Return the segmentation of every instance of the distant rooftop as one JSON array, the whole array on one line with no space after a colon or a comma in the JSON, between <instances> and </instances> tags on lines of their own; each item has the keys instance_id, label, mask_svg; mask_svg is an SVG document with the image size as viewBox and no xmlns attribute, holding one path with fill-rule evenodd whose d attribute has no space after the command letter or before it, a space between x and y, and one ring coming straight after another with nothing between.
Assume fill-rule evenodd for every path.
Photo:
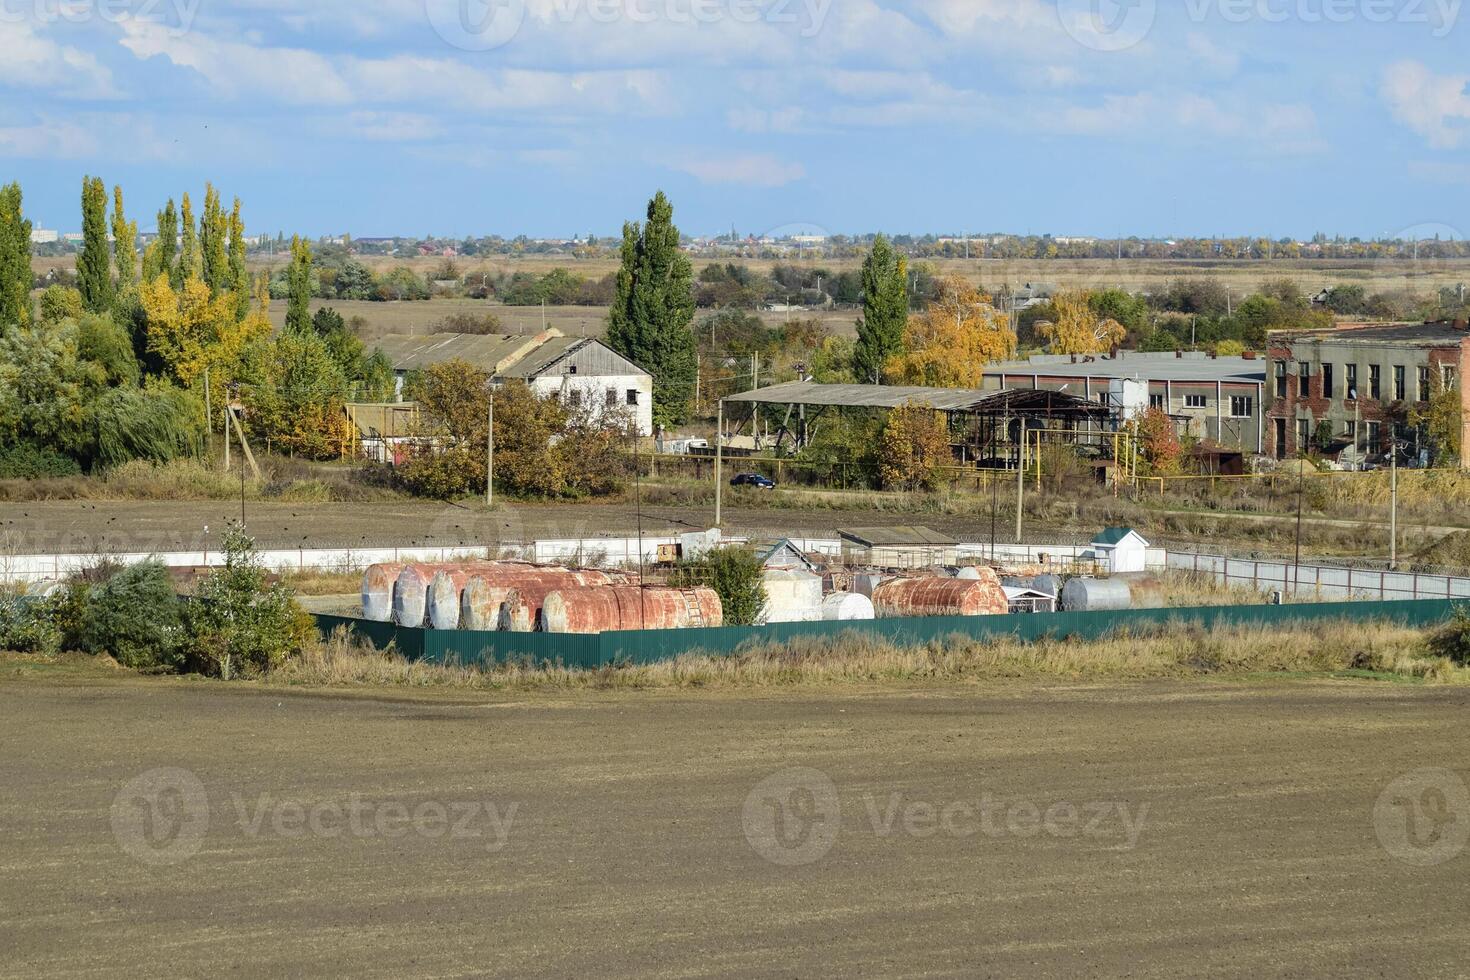
<instances>
[{"instance_id":1,"label":"distant rooftop","mask_svg":"<svg viewBox=\"0 0 1470 980\"><path fill-rule=\"evenodd\" d=\"M954 547L958 542L953 538L923 526L897 526L882 528L862 528L839 530L839 536L865 547Z\"/></svg>"},{"instance_id":2,"label":"distant rooftop","mask_svg":"<svg viewBox=\"0 0 1470 980\"><path fill-rule=\"evenodd\" d=\"M1008 378L1035 376L1045 379L1136 379L1142 381L1252 383L1264 383L1266 369L1263 360L1232 356L1213 358L1204 353L1143 353L1126 351L1112 357L1105 355L1036 355L1028 359L992 364L985 368L985 377L999 379L1004 373Z\"/></svg>"},{"instance_id":3,"label":"distant rooftop","mask_svg":"<svg viewBox=\"0 0 1470 980\"><path fill-rule=\"evenodd\" d=\"M1462 344L1470 335L1470 331L1447 322L1413 323L1344 325L1334 330L1312 331L1281 335L1272 339L1286 344L1317 342L1327 343L1394 344L1422 346L1441 346Z\"/></svg>"}]
</instances>

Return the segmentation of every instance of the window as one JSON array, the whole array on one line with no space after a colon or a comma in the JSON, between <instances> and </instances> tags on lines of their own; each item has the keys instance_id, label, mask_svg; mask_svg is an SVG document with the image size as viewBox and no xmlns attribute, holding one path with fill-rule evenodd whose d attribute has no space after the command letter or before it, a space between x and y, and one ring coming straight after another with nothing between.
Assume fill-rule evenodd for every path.
<instances>
[{"instance_id":1,"label":"window","mask_svg":"<svg viewBox=\"0 0 1470 980\"><path fill-rule=\"evenodd\" d=\"M1322 391L1321 396L1326 399L1330 399L1334 397L1334 365L1329 363L1322 363Z\"/></svg>"},{"instance_id":2,"label":"window","mask_svg":"<svg viewBox=\"0 0 1470 980\"><path fill-rule=\"evenodd\" d=\"M1307 452L1311 445L1311 419L1302 418L1297 420L1297 449L1299 453Z\"/></svg>"},{"instance_id":3,"label":"window","mask_svg":"<svg viewBox=\"0 0 1470 980\"><path fill-rule=\"evenodd\" d=\"M1426 402L1430 400L1433 394L1431 387L1431 375L1430 368L1426 366L1418 368L1418 390L1417 401L1422 402Z\"/></svg>"},{"instance_id":4,"label":"window","mask_svg":"<svg viewBox=\"0 0 1470 980\"><path fill-rule=\"evenodd\" d=\"M567 403L570 407L577 408L581 406L583 402L583 391L579 389L570 389L567 394Z\"/></svg>"},{"instance_id":5,"label":"window","mask_svg":"<svg viewBox=\"0 0 1470 980\"><path fill-rule=\"evenodd\" d=\"M1153 409L1166 410L1165 396L1160 394L1150 394L1149 399L1149 407Z\"/></svg>"},{"instance_id":6,"label":"window","mask_svg":"<svg viewBox=\"0 0 1470 980\"><path fill-rule=\"evenodd\" d=\"M1442 367L1442 383L1446 391L1452 389L1456 386L1457 380L1457 368L1447 365Z\"/></svg>"},{"instance_id":7,"label":"window","mask_svg":"<svg viewBox=\"0 0 1470 980\"><path fill-rule=\"evenodd\" d=\"M1380 439L1380 433L1381 423L1374 421L1365 422L1366 442L1365 449L1371 453L1378 450Z\"/></svg>"},{"instance_id":8,"label":"window","mask_svg":"<svg viewBox=\"0 0 1470 980\"><path fill-rule=\"evenodd\" d=\"M1249 418L1254 415L1254 399L1249 396L1231 396L1230 403L1230 417L1236 419Z\"/></svg>"},{"instance_id":9,"label":"window","mask_svg":"<svg viewBox=\"0 0 1470 980\"><path fill-rule=\"evenodd\" d=\"M1310 382L1312 371L1312 366L1310 362L1304 362L1299 365L1298 398L1305 399L1310 398Z\"/></svg>"},{"instance_id":10,"label":"window","mask_svg":"<svg viewBox=\"0 0 1470 980\"><path fill-rule=\"evenodd\" d=\"M1356 401L1359 397L1358 392L1358 366L1355 364L1350 364L1346 366L1346 382L1347 392L1346 396L1348 400Z\"/></svg>"},{"instance_id":11,"label":"window","mask_svg":"<svg viewBox=\"0 0 1470 980\"><path fill-rule=\"evenodd\" d=\"M1394 399L1400 401L1407 400L1406 369L1404 366L1396 366L1393 368L1394 378Z\"/></svg>"},{"instance_id":12,"label":"window","mask_svg":"<svg viewBox=\"0 0 1470 980\"><path fill-rule=\"evenodd\" d=\"M611 408L617 406L618 402L618 393L615 389L609 388L606 392L605 402L607 407Z\"/></svg>"},{"instance_id":13,"label":"window","mask_svg":"<svg viewBox=\"0 0 1470 980\"><path fill-rule=\"evenodd\" d=\"M1275 366L1276 384L1276 396L1283 399L1288 397L1287 380L1287 366L1285 361L1277 361Z\"/></svg>"},{"instance_id":14,"label":"window","mask_svg":"<svg viewBox=\"0 0 1470 980\"><path fill-rule=\"evenodd\" d=\"M1207 407L1207 398L1203 395L1186 395L1184 400L1185 408L1190 409L1203 409Z\"/></svg>"},{"instance_id":15,"label":"window","mask_svg":"<svg viewBox=\"0 0 1470 980\"><path fill-rule=\"evenodd\" d=\"M1358 434L1358 424L1356 420L1350 420L1345 423L1345 438L1349 440L1356 446Z\"/></svg>"},{"instance_id":16,"label":"window","mask_svg":"<svg viewBox=\"0 0 1470 980\"><path fill-rule=\"evenodd\" d=\"M626 402L628 406L635 407L639 405L639 393L637 389L628 389L626 395Z\"/></svg>"},{"instance_id":17,"label":"window","mask_svg":"<svg viewBox=\"0 0 1470 980\"><path fill-rule=\"evenodd\" d=\"M1369 397L1374 400L1379 400L1382 396L1382 374L1380 365L1371 365L1370 372Z\"/></svg>"}]
</instances>

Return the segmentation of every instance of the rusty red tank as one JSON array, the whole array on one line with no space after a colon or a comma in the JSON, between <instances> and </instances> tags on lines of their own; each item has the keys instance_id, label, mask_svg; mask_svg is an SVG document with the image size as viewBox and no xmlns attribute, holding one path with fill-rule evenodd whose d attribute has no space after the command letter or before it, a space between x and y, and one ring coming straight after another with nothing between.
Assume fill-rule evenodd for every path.
<instances>
[{"instance_id":1,"label":"rusty red tank","mask_svg":"<svg viewBox=\"0 0 1470 980\"><path fill-rule=\"evenodd\" d=\"M461 594L470 578L481 573L477 568L461 568L441 570L435 574L427 591L426 609L429 626L436 630L458 630L461 624Z\"/></svg>"},{"instance_id":2,"label":"rusty red tank","mask_svg":"<svg viewBox=\"0 0 1470 980\"><path fill-rule=\"evenodd\" d=\"M937 577L901 578L884 582L874 589L872 598L879 618L1006 615L1009 611L1009 601L994 569L979 569L980 578L976 580L962 580Z\"/></svg>"},{"instance_id":3,"label":"rusty red tank","mask_svg":"<svg viewBox=\"0 0 1470 980\"><path fill-rule=\"evenodd\" d=\"M371 566L364 573L361 589L361 596L363 616L367 620L379 622L391 622L393 618L393 590L395 581L405 566L403 563L384 563Z\"/></svg>"},{"instance_id":4,"label":"rusty red tank","mask_svg":"<svg viewBox=\"0 0 1470 980\"><path fill-rule=\"evenodd\" d=\"M534 630L535 615L547 593L559 589L623 584L624 578L620 573L535 566L514 566L500 568L472 575L466 583L461 594L460 624L463 629L475 631L491 631L509 628L502 624L502 608L516 591L524 591L533 601L528 624L521 631Z\"/></svg>"},{"instance_id":5,"label":"rusty red tank","mask_svg":"<svg viewBox=\"0 0 1470 980\"><path fill-rule=\"evenodd\" d=\"M428 594L435 576L441 572L454 573L464 571L484 573L494 570L499 563L480 561L474 562L440 563L416 563L403 566L394 584L392 603L392 621L401 626L417 628L426 624L428 613Z\"/></svg>"},{"instance_id":6,"label":"rusty red tank","mask_svg":"<svg viewBox=\"0 0 1470 980\"><path fill-rule=\"evenodd\" d=\"M551 633L594 634L619 631L713 627L723 626L723 613L719 596L710 589L641 588L634 586L610 586L598 588L568 589L549 593L545 598L539 620L539 630Z\"/></svg>"}]
</instances>

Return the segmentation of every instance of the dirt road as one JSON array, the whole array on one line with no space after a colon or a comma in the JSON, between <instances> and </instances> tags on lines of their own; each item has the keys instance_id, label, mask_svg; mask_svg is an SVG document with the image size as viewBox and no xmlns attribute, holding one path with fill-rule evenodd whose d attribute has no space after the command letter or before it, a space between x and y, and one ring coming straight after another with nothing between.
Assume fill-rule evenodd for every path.
<instances>
[{"instance_id":1,"label":"dirt road","mask_svg":"<svg viewBox=\"0 0 1470 980\"><path fill-rule=\"evenodd\" d=\"M1405 833L1434 827L1453 846L1470 823L1470 807L1434 781L1466 777L1470 691L1343 683L1207 684L674 696L586 695L559 701L500 703L475 697L315 695L178 681L0 678L0 827L0 974L13 977L152 975L570 976L1271 975L1462 974L1470 853ZM1401 776L1437 766L1459 775Z\"/></svg>"}]
</instances>

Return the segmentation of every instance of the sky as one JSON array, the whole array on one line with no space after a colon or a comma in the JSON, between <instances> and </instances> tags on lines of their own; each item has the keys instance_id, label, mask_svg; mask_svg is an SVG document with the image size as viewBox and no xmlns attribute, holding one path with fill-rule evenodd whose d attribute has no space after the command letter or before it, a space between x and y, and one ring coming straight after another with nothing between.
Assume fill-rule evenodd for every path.
<instances>
[{"instance_id":1,"label":"sky","mask_svg":"<svg viewBox=\"0 0 1470 980\"><path fill-rule=\"evenodd\" d=\"M356 235L612 235L663 188L685 233L1017 233L1102 236L1378 236L1470 233L1470 13L1463 0L0 0L0 182L20 180L37 227L78 228L81 177L92 173L123 187L133 216L146 228L165 199L213 183L242 200L253 232Z\"/></svg>"}]
</instances>

